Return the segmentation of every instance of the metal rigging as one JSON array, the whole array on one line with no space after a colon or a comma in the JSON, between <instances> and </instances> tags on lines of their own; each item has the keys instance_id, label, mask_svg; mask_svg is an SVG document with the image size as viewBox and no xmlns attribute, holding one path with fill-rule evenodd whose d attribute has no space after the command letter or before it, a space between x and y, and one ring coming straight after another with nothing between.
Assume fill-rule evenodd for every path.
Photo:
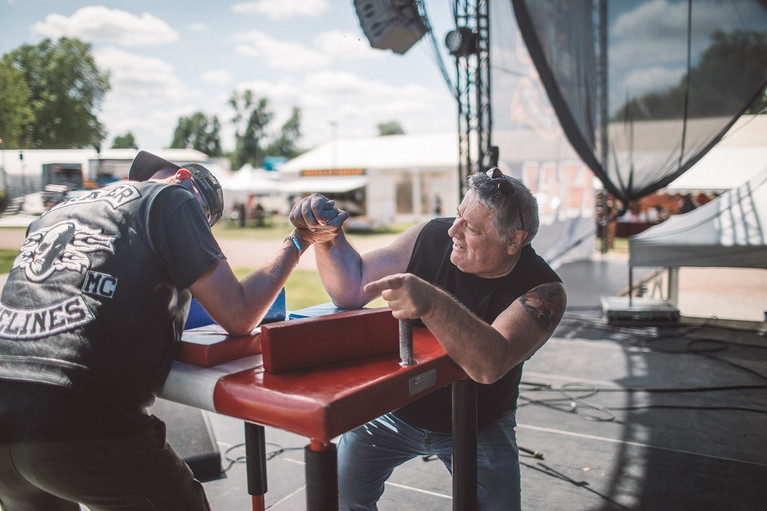
<instances>
[{"instance_id":1,"label":"metal rigging","mask_svg":"<svg viewBox=\"0 0 767 511\"><path fill-rule=\"evenodd\" d=\"M460 200L466 192L466 182L469 175L497 164L498 158L498 149L491 144L492 122L491 97L489 0L454 0L453 11L456 29L447 34L445 42L451 54L455 57L456 69L455 95L458 103L459 155L458 171Z\"/></svg>"}]
</instances>

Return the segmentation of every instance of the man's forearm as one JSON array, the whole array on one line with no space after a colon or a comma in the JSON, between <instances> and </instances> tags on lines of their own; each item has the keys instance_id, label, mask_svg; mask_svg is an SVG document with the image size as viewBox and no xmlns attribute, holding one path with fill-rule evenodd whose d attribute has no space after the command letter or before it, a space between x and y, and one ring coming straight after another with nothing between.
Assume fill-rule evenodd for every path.
<instances>
[{"instance_id":1,"label":"man's forearm","mask_svg":"<svg viewBox=\"0 0 767 511\"><path fill-rule=\"evenodd\" d=\"M430 312L421 318L427 328L438 340L450 357L474 380L481 383L491 383L507 372L504 362L507 358L508 343L499 332L465 307L452 296L436 287L435 291L433 304Z\"/></svg>"},{"instance_id":2,"label":"man's forearm","mask_svg":"<svg viewBox=\"0 0 767 511\"><path fill-rule=\"evenodd\" d=\"M318 271L324 286L334 304L343 309L352 309L364 306L371 298L362 291L363 279L363 265L361 256L349 243L341 232L332 242L319 243L314 246Z\"/></svg>"}]
</instances>

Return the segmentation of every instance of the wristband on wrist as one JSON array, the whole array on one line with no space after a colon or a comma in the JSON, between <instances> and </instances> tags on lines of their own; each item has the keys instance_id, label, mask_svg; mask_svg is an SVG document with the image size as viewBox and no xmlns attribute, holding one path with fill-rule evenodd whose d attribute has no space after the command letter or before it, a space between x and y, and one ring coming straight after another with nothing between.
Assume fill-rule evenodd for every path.
<instances>
[{"instance_id":1,"label":"wristband on wrist","mask_svg":"<svg viewBox=\"0 0 767 511\"><path fill-rule=\"evenodd\" d=\"M287 236L284 241L288 241L288 240L292 241L298 252L298 257L299 259L303 251L298 240L295 236Z\"/></svg>"}]
</instances>

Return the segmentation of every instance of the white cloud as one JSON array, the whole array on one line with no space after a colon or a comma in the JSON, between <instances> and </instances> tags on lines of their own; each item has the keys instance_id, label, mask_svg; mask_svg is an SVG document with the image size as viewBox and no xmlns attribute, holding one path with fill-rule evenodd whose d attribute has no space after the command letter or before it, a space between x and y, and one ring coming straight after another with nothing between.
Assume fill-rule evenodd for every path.
<instances>
[{"instance_id":1,"label":"white cloud","mask_svg":"<svg viewBox=\"0 0 767 511\"><path fill-rule=\"evenodd\" d=\"M637 8L618 17L613 28L613 33L620 36L645 39L662 38L679 38L679 27L687 28L688 6L687 2L671 2L667 0L655 0L639 4ZM731 30L743 27L746 19L757 16L762 10L753 2L722 2L714 0L698 0L692 4L693 36L708 39L712 31L718 29Z\"/></svg>"},{"instance_id":2,"label":"white cloud","mask_svg":"<svg viewBox=\"0 0 767 511\"><path fill-rule=\"evenodd\" d=\"M188 24L187 29L190 31L194 32L198 32L203 31L207 29L207 25L205 23L200 22L196 23Z\"/></svg>"},{"instance_id":3,"label":"white cloud","mask_svg":"<svg viewBox=\"0 0 767 511\"><path fill-rule=\"evenodd\" d=\"M633 69L639 65L677 64L686 59L687 51L686 31L688 23L688 6L686 2L671 2L667 0L656 0L637 4L636 8L618 16L611 30L610 37L612 41L610 63L613 67L624 65ZM744 19L758 19L759 9L753 2L738 4L723 2L699 0L692 5L692 30L691 39L693 59L711 44L710 34L716 29L731 30L744 27Z\"/></svg>"},{"instance_id":4,"label":"white cloud","mask_svg":"<svg viewBox=\"0 0 767 511\"><path fill-rule=\"evenodd\" d=\"M236 52L242 55L257 57L264 60L268 66L278 69L290 69L290 70L319 68L329 64L330 58L324 54L299 43L280 41L262 32L254 30L247 33L235 35L231 40L236 43Z\"/></svg>"},{"instance_id":5,"label":"white cloud","mask_svg":"<svg viewBox=\"0 0 767 511\"><path fill-rule=\"evenodd\" d=\"M131 132L134 136L139 147L145 149L169 147L173 137L174 130L180 117L190 115L195 110L187 108L136 110L123 102L107 101L105 105L101 117L109 127L109 135L106 140L108 145L115 136Z\"/></svg>"},{"instance_id":6,"label":"white cloud","mask_svg":"<svg viewBox=\"0 0 767 511\"><path fill-rule=\"evenodd\" d=\"M224 69L217 69L205 72L201 75L201 79L204 81L215 84L226 84L231 82L232 78L232 74L228 71Z\"/></svg>"},{"instance_id":7,"label":"white cloud","mask_svg":"<svg viewBox=\"0 0 767 511\"><path fill-rule=\"evenodd\" d=\"M33 31L47 37L56 38L63 36L72 36L83 40L95 42L103 42L128 46L135 46L158 45L172 42L178 39L178 33L164 21L149 14L145 13L139 17L125 11L117 9L111 9L101 6L93 6L79 9L70 18L59 14L49 14L44 21L33 24Z\"/></svg>"},{"instance_id":8,"label":"white cloud","mask_svg":"<svg viewBox=\"0 0 767 511\"><path fill-rule=\"evenodd\" d=\"M637 8L618 17L612 29L615 34L624 37L648 39L659 37L665 38L677 34L679 26L686 26L687 14L687 3L670 5L667 0L658 0L639 4Z\"/></svg>"},{"instance_id":9,"label":"white cloud","mask_svg":"<svg viewBox=\"0 0 767 511\"><path fill-rule=\"evenodd\" d=\"M108 47L95 53L95 58L99 68L110 70L110 82L112 87L108 95L125 99L130 101L139 99L143 101L154 100L159 102L184 97L189 97L191 93L187 89L185 83L176 76L174 67L166 62L156 58L141 56L113 47Z\"/></svg>"},{"instance_id":10,"label":"white cloud","mask_svg":"<svg viewBox=\"0 0 767 511\"><path fill-rule=\"evenodd\" d=\"M365 78L351 72L322 71L309 74L302 78L285 75L275 82L263 80L238 83L237 90L252 89L257 97L263 97L269 99L269 108L275 115L269 127L276 130L289 116L294 105L301 109L302 146L309 147L328 141L331 131L330 120L337 123L337 137L375 136L377 123L394 120L400 122L403 127L409 125L426 132L443 132L455 128L456 109L451 99L447 98L447 107L439 108L446 103L446 94L437 94L429 87L407 84L399 86ZM439 111L439 115L434 115L435 108Z\"/></svg>"},{"instance_id":11,"label":"white cloud","mask_svg":"<svg viewBox=\"0 0 767 511\"><path fill-rule=\"evenodd\" d=\"M308 75L301 86L302 95L299 104L304 105L305 117L305 133L309 138L313 129L317 129L321 135L327 120L331 119L338 122L339 136L346 137L371 136L375 135L375 126L380 122L396 120L404 124L407 119L421 118L430 114L441 101L441 97L429 88L418 85L404 85L400 86L378 81L366 79L354 73L330 71L323 71ZM455 116L451 110L450 117Z\"/></svg>"},{"instance_id":12,"label":"white cloud","mask_svg":"<svg viewBox=\"0 0 767 511\"><path fill-rule=\"evenodd\" d=\"M317 16L323 13L328 7L328 0L256 0L254 1L235 4L231 7L234 12L245 13L254 13L264 15L271 19L284 21L299 16Z\"/></svg>"},{"instance_id":13,"label":"white cloud","mask_svg":"<svg viewBox=\"0 0 767 511\"><path fill-rule=\"evenodd\" d=\"M370 44L363 36L350 32L346 32L337 30L320 33L313 40L313 44L323 53L340 60L362 60L379 59L385 57L385 52L371 48Z\"/></svg>"},{"instance_id":14,"label":"white cloud","mask_svg":"<svg viewBox=\"0 0 767 511\"><path fill-rule=\"evenodd\" d=\"M623 93L627 92L630 96L635 97L651 92L664 90L679 83L680 80L686 72L686 68L680 68L650 67L630 72L622 81L622 85L617 90Z\"/></svg>"}]
</instances>

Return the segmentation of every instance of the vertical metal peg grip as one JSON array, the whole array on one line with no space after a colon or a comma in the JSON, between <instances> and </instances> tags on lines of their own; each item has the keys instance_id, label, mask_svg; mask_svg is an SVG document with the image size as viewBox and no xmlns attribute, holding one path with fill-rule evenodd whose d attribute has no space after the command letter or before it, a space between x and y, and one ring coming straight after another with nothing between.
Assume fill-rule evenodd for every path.
<instances>
[{"instance_id":1,"label":"vertical metal peg grip","mask_svg":"<svg viewBox=\"0 0 767 511\"><path fill-rule=\"evenodd\" d=\"M413 359L413 320L405 319L403 320L399 320L399 348L400 360L399 364L402 366L414 365L416 363Z\"/></svg>"}]
</instances>

